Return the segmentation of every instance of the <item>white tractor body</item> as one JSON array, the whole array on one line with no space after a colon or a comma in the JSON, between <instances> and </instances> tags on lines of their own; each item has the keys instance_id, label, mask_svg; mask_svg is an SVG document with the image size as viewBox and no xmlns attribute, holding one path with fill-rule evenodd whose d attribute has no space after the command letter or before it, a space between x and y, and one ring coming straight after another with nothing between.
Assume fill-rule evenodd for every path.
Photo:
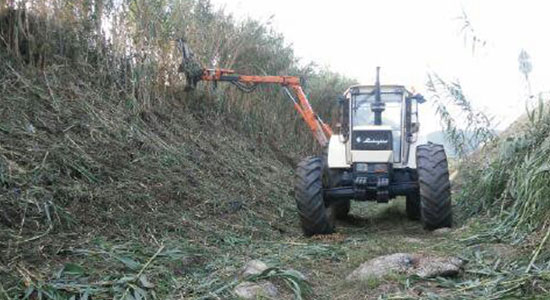
<instances>
[{"instance_id":1,"label":"white tractor body","mask_svg":"<svg viewBox=\"0 0 550 300\"><path fill-rule=\"evenodd\" d=\"M374 125L374 117L370 106L374 100L373 92L376 87L371 85L359 85L351 87L343 94L350 106L347 112L350 121L348 125L349 133L335 133L330 139L328 149L328 167L332 169L350 168L355 163L390 163L395 168L416 168L415 154L416 138L419 126L418 117L417 101L409 98L413 95L402 86L396 85L387 85L381 86L381 94L382 100L385 104L385 110L383 114L382 125Z\"/></svg>"}]
</instances>

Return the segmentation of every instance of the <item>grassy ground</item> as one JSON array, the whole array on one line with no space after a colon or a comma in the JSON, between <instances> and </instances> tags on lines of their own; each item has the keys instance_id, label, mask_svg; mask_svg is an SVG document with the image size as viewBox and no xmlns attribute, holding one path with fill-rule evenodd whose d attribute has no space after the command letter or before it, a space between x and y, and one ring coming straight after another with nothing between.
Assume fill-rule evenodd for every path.
<instances>
[{"instance_id":1,"label":"grassy ground","mask_svg":"<svg viewBox=\"0 0 550 300\"><path fill-rule=\"evenodd\" d=\"M259 259L274 267L297 270L306 276L313 291L309 299L332 299L423 298L427 297L460 298L462 293L440 279L425 281L396 274L377 280L355 283L346 282L344 278L363 261L382 255L400 252L409 252L458 256L469 259L476 255L482 262L498 252L512 258L515 250L509 246L476 244L467 247L460 239L471 235L469 226L441 235L424 232L419 223L407 220L402 201L396 201L390 204L354 203L349 220L338 222L338 232L334 235L304 238L298 230L295 214L284 206L279 211L280 218L272 223L266 222L250 211L240 211L236 219L209 220L201 219L197 213L179 212L181 223L172 225L178 233L149 233L149 238L118 235L115 239L100 235L74 238L71 242L67 241L39 268L18 264L17 271L35 290L47 294L56 295L60 299L71 294L92 294L99 298L128 293L134 295L141 293L155 296L160 299L233 298L231 290L240 280L237 276L241 267L250 259ZM275 280L286 298L291 299L291 290L280 280ZM473 276L467 273L452 281L457 283L469 281ZM11 294L14 290L8 289L6 293ZM288 198L282 200L288 204ZM469 299L465 293L463 299Z\"/></svg>"}]
</instances>

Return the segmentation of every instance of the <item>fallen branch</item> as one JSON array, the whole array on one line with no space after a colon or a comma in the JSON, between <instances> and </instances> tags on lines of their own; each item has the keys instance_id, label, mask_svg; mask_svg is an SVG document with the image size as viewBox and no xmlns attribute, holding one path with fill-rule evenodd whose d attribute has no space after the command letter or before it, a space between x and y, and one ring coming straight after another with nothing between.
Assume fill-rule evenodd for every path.
<instances>
[{"instance_id":1,"label":"fallen branch","mask_svg":"<svg viewBox=\"0 0 550 300\"><path fill-rule=\"evenodd\" d=\"M546 234L538 247L535 252L528 266L525 271L525 273L529 273L529 272L534 264L543 247L547 240L550 235L550 226L548 226L548 229Z\"/></svg>"}]
</instances>

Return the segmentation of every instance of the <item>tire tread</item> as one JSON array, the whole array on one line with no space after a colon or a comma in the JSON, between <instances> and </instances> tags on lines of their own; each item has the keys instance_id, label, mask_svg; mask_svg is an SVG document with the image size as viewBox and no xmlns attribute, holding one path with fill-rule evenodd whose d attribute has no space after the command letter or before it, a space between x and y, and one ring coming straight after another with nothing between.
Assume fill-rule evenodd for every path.
<instances>
[{"instance_id":1,"label":"tire tread","mask_svg":"<svg viewBox=\"0 0 550 300\"><path fill-rule=\"evenodd\" d=\"M330 218L327 214L323 198L323 187L322 182L323 166L323 162L322 158L313 156L302 160L298 165L296 173L295 190L295 198L301 223L302 230L306 236L311 236L317 234L329 234L334 232L334 226Z\"/></svg>"},{"instance_id":2,"label":"tire tread","mask_svg":"<svg viewBox=\"0 0 550 300\"><path fill-rule=\"evenodd\" d=\"M452 214L451 191L449 177L447 158L443 146L436 144L431 143L417 146L417 167L420 196L420 218L425 228L429 230L452 226Z\"/></svg>"}]
</instances>

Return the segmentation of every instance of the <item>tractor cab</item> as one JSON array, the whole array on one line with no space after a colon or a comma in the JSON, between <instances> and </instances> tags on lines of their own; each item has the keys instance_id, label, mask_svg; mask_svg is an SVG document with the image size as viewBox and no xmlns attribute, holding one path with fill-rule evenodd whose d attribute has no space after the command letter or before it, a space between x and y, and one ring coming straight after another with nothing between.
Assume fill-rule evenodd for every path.
<instances>
[{"instance_id":1,"label":"tractor cab","mask_svg":"<svg viewBox=\"0 0 550 300\"><path fill-rule=\"evenodd\" d=\"M338 151L329 151L328 167L350 168L353 163L361 162L370 163L392 163L394 168L415 167L414 157L411 157L411 145L415 143L419 128L418 117L418 103L424 102L423 96L413 94L404 87L399 85L357 85L349 88L340 99L340 132L332 137L328 147Z\"/></svg>"}]
</instances>

